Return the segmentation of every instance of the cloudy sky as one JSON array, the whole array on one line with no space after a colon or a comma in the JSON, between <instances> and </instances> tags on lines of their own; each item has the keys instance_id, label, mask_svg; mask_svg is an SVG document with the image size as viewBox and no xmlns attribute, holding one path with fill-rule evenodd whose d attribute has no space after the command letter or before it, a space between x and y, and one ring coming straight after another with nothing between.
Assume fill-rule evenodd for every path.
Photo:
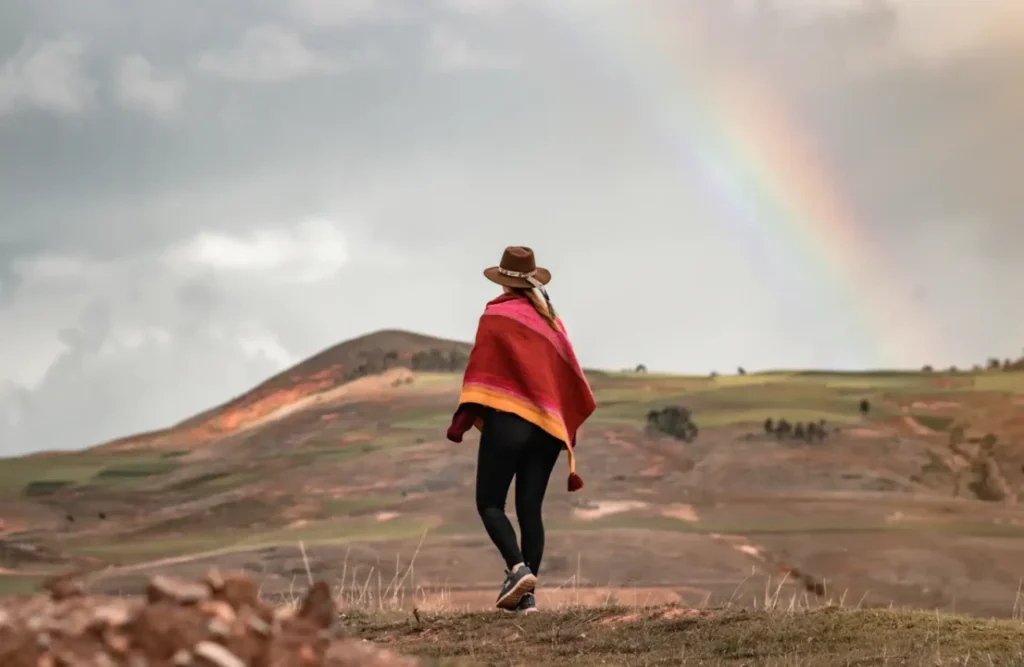
<instances>
[{"instance_id":1,"label":"cloudy sky","mask_svg":"<svg viewBox=\"0 0 1024 667\"><path fill-rule=\"evenodd\" d=\"M508 244L532 245L555 277L550 289L587 366L619 368L643 362L653 369L704 373L736 368L968 365L992 355L1016 356L1024 343L1020 288L1024 281L1024 87L1024 5L1006 0L543 0L4 0L0 19L0 454L82 446L176 421L240 392L287 365L336 342L379 328L397 327L468 340L493 287L480 276Z\"/></svg>"}]
</instances>

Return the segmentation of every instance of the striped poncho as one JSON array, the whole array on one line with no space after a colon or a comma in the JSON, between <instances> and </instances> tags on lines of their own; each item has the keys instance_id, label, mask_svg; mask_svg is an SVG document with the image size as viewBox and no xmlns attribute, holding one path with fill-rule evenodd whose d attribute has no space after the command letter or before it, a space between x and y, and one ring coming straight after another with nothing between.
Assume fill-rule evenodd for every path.
<instances>
[{"instance_id":1,"label":"striped poncho","mask_svg":"<svg viewBox=\"0 0 1024 667\"><path fill-rule=\"evenodd\" d=\"M582 482L575 470L575 447L577 430L596 408L592 392L561 322L557 332L538 314L529 300L522 296L505 294L489 302L480 320L475 341L464 376L459 405L448 433L449 439L458 442L471 426L482 428L479 406L515 414L534 424L564 443L569 455L570 473L568 487L571 492L582 488Z\"/></svg>"}]
</instances>

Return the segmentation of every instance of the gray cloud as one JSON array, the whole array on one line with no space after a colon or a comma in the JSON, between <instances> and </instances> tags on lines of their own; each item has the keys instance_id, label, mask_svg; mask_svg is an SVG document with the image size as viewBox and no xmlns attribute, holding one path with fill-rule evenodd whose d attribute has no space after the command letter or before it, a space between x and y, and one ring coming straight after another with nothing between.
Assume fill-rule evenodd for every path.
<instances>
[{"instance_id":1,"label":"gray cloud","mask_svg":"<svg viewBox=\"0 0 1024 667\"><path fill-rule=\"evenodd\" d=\"M0 71L0 115L29 110L42 110L62 115L74 115L82 112L92 105L94 98L94 85L83 72L83 56L85 48L82 42L73 38L60 38L46 41L26 39L16 53L5 63Z\"/></svg>"},{"instance_id":2,"label":"gray cloud","mask_svg":"<svg viewBox=\"0 0 1024 667\"><path fill-rule=\"evenodd\" d=\"M258 0L242 15L228 3L193 0L13 0L0 9L0 194L6 213L0 228L0 439L7 453L45 447L73 447L172 422L244 390L282 365L369 329L395 326L468 339L491 287L479 276L507 244L532 244L556 277L551 289L587 364L700 372L736 367L958 364L1017 352L1022 321L1009 306L1022 279L1024 138L1017 125L1024 112L1024 15L1015 3L955 0L829 3L633 0L569 0L557 6L535 0Z\"/></svg>"},{"instance_id":3,"label":"gray cloud","mask_svg":"<svg viewBox=\"0 0 1024 667\"><path fill-rule=\"evenodd\" d=\"M207 73L230 80L257 82L278 82L290 79L318 75L327 75L339 72L342 65L325 56L314 52L307 48L298 34L272 26L255 26L248 30L239 45L230 49L209 51L200 55L197 61L198 68Z\"/></svg>"},{"instance_id":4,"label":"gray cloud","mask_svg":"<svg viewBox=\"0 0 1024 667\"><path fill-rule=\"evenodd\" d=\"M180 111L186 91L186 85L183 79L172 74L164 74L157 72L153 66L145 57L138 55L130 55L123 60L117 73L116 90L117 99L125 108L148 114L158 119L168 120L177 116Z\"/></svg>"}]
</instances>

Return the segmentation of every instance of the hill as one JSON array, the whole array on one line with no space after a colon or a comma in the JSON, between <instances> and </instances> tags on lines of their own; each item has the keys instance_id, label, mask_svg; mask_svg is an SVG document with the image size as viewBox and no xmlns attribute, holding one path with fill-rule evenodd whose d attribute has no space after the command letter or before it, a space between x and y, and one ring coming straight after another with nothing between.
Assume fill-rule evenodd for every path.
<instances>
[{"instance_id":1,"label":"hill","mask_svg":"<svg viewBox=\"0 0 1024 667\"><path fill-rule=\"evenodd\" d=\"M170 428L117 440L103 446L109 450L134 449L150 444L190 446L224 436L265 418L277 411L319 394L325 393L362 378L382 374L394 368L431 372L454 372L464 369L472 344L399 330L381 330L343 342L326 349L270 378L244 394L183 421Z\"/></svg>"},{"instance_id":2,"label":"hill","mask_svg":"<svg viewBox=\"0 0 1024 667\"><path fill-rule=\"evenodd\" d=\"M1024 479L1024 373L1000 370L969 372L784 372L708 377L606 372L590 374L599 408L579 437L579 466L587 485L581 494L567 494L557 470L547 497L548 551L544 567L545 597L553 607L572 601L595 606L613 597L633 605L711 606L763 597L766 585L814 602L842 595L869 605L895 604L1002 617L1014 612L1024 550L1024 510L1017 502ZM236 399L163 432L83 452L9 459L0 463L0 514L7 528L0 542L0 592L26 591L44 577L70 567L102 567L88 582L95 592L137 592L153 572L194 577L212 564L257 573L265 595L283 594L309 573L379 600L399 597L401 606L479 608L493 603L497 561L480 525L473 499L475 442L454 445L443 438L461 383L452 361L469 346L403 332L380 332L325 351ZM372 588L393 579L402 581L400 594ZM684 415L700 429L676 429Z\"/></svg>"}]
</instances>

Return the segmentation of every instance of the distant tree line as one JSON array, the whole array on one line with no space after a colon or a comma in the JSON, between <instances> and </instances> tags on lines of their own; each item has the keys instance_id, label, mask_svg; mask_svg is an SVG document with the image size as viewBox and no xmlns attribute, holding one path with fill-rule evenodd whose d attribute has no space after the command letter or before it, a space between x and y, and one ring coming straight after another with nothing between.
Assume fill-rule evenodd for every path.
<instances>
[{"instance_id":1,"label":"distant tree line","mask_svg":"<svg viewBox=\"0 0 1024 667\"><path fill-rule=\"evenodd\" d=\"M468 354L457 348L446 350L432 348L414 353L405 361L397 351L376 349L360 353L358 363L345 371L345 382L368 376L380 374L394 367L407 367L414 371L435 372L458 372L464 370L468 362Z\"/></svg>"},{"instance_id":2,"label":"distant tree line","mask_svg":"<svg viewBox=\"0 0 1024 667\"><path fill-rule=\"evenodd\" d=\"M823 442L828 436L828 429L825 419L820 419L816 422L798 422L792 423L783 417L777 420L767 417L763 426L765 433L772 434L779 440L787 439L800 440L807 442Z\"/></svg>"},{"instance_id":3,"label":"distant tree line","mask_svg":"<svg viewBox=\"0 0 1024 667\"><path fill-rule=\"evenodd\" d=\"M974 372L981 372L982 370L995 371L1017 371L1024 370L1024 353L1022 356L1015 360L1008 358L1001 359L996 357L990 357L987 361L984 367L980 364L974 364L971 370ZM921 367L921 372L926 373L930 373L934 372L934 365L927 364ZM947 372L952 373L960 372L957 366L953 365L948 367Z\"/></svg>"}]
</instances>

